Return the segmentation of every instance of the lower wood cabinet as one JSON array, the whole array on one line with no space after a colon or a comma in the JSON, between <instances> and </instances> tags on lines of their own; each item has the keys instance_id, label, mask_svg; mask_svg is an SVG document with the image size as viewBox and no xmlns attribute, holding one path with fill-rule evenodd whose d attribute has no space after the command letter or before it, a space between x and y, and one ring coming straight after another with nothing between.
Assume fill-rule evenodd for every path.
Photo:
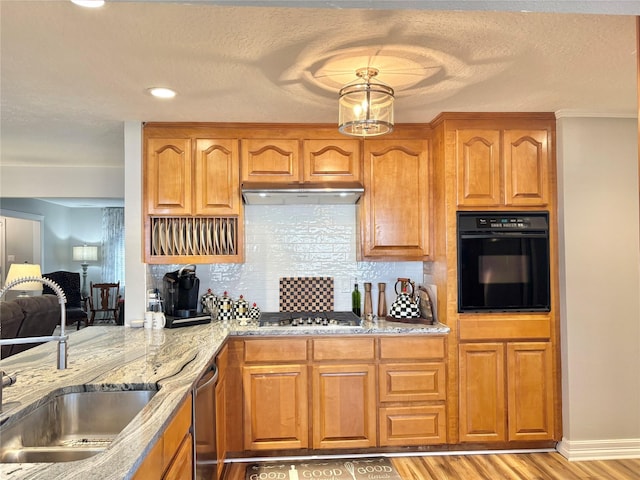
<instances>
[{"instance_id":1,"label":"lower wood cabinet","mask_svg":"<svg viewBox=\"0 0 640 480\"><path fill-rule=\"evenodd\" d=\"M191 433L192 417L192 396L188 395L163 433L132 478L136 480L150 480L161 479L166 480L191 478L193 474L193 441Z\"/></svg>"},{"instance_id":2,"label":"lower wood cabinet","mask_svg":"<svg viewBox=\"0 0 640 480\"><path fill-rule=\"evenodd\" d=\"M378 384L378 393L380 405L378 410L379 446L412 446L442 444L447 443L446 391L445 342L444 337L391 337L380 339L380 358Z\"/></svg>"},{"instance_id":3,"label":"lower wood cabinet","mask_svg":"<svg viewBox=\"0 0 640 480\"><path fill-rule=\"evenodd\" d=\"M459 370L460 388L459 421L461 442L486 442L552 440L554 433L554 404L553 385L552 346L550 342L483 342L479 343L462 343L459 347Z\"/></svg>"},{"instance_id":4,"label":"lower wood cabinet","mask_svg":"<svg viewBox=\"0 0 640 480\"><path fill-rule=\"evenodd\" d=\"M376 446L376 385L375 364L347 364L345 365L313 365L312 373L313 448L321 449L340 448L363 448Z\"/></svg>"},{"instance_id":5,"label":"lower wood cabinet","mask_svg":"<svg viewBox=\"0 0 640 480\"><path fill-rule=\"evenodd\" d=\"M246 450L287 449L308 448L308 378L306 365L295 364L293 365L251 365L243 367L244 413L244 446Z\"/></svg>"},{"instance_id":6,"label":"lower wood cabinet","mask_svg":"<svg viewBox=\"0 0 640 480\"><path fill-rule=\"evenodd\" d=\"M278 450L304 448L337 450L379 447L442 444L447 443L445 343L444 337L424 336L420 337L392 336L381 338L369 336L250 339L243 341L242 393L238 401L242 406L244 433L243 450Z\"/></svg>"}]
</instances>

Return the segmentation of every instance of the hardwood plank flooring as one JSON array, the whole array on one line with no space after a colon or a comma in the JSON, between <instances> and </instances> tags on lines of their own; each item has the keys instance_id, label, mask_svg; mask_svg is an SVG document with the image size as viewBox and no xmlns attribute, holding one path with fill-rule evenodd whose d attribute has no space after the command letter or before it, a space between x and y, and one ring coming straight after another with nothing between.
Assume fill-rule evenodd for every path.
<instances>
[{"instance_id":1,"label":"hardwood plank flooring","mask_svg":"<svg viewBox=\"0 0 640 480\"><path fill-rule=\"evenodd\" d=\"M413 456L407 457L393 457L392 462L403 480L640 480L640 459L577 461L570 462L558 453L527 453ZM232 463L227 466L223 480L244 480L245 463Z\"/></svg>"}]
</instances>

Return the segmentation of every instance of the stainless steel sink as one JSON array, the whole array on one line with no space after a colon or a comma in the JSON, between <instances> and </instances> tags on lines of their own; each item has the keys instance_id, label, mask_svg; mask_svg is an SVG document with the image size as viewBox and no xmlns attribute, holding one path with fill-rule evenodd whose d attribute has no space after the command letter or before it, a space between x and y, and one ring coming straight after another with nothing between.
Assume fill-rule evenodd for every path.
<instances>
[{"instance_id":1,"label":"stainless steel sink","mask_svg":"<svg viewBox=\"0 0 640 480\"><path fill-rule=\"evenodd\" d=\"M113 440L133 419L158 391L152 390L129 390L127 391L99 391L66 393L54 396L28 414L13 421L9 419L6 426L0 427L0 463L66 462L88 458L106 449Z\"/></svg>"}]
</instances>

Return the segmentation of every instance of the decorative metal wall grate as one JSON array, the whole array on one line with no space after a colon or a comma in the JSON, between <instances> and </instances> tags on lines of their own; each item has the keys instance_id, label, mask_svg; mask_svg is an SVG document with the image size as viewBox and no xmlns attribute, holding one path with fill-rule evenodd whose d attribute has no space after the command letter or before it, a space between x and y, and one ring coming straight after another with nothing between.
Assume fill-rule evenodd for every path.
<instances>
[{"instance_id":1,"label":"decorative metal wall grate","mask_svg":"<svg viewBox=\"0 0 640 480\"><path fill-rule=\"evenodd\" d=\"M155 256L205 256L236 255L238 248L238 219L234 217L151 217L151 254Z\"/></svg>"}]
</instances>

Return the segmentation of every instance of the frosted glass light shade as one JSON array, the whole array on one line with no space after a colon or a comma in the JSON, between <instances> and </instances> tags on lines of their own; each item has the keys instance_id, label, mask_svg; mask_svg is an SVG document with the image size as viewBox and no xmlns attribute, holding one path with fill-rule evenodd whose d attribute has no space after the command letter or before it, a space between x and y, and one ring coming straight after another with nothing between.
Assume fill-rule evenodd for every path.
<instances>
[{"instance_id":1,"label":"frosted glass light shade","mask_svg":"<svg viewBox=\"0 0 640 480\"><path fill-rule=\"evenodd\" d=\"M72 255L73 261L89 262L98 260L98 246L82 245L84 246L74 246L73 248Z\"/></svg>"},{"instance_id":2,"label":"frosted glass light shade","mask_svg":"<svg viewBox=\"0 0 640 480\"><path fill-rule=\"evenodd\" d=\"M371 67L356 71L358 79L342 88L339 93L339 131L346 135L367 137L392 133L394 126L394 90L382 82L371 80L379 72Z\"/></svg>"},{"instance_id":3,"label":"frosted glass light shade","mask_svg":"<svg viewBox=\"0 0 640 480\"><path fill-rule=\"evenodd\" d=\"M21 278L32 277L42 278L41 272L41 268L39 264L15 263L10 265L5 284L6 285ZM43 287L43 284L39 282L23 282L11 288L11 290L28 291L42 291Z\"/></svg>"}]
</instances>

